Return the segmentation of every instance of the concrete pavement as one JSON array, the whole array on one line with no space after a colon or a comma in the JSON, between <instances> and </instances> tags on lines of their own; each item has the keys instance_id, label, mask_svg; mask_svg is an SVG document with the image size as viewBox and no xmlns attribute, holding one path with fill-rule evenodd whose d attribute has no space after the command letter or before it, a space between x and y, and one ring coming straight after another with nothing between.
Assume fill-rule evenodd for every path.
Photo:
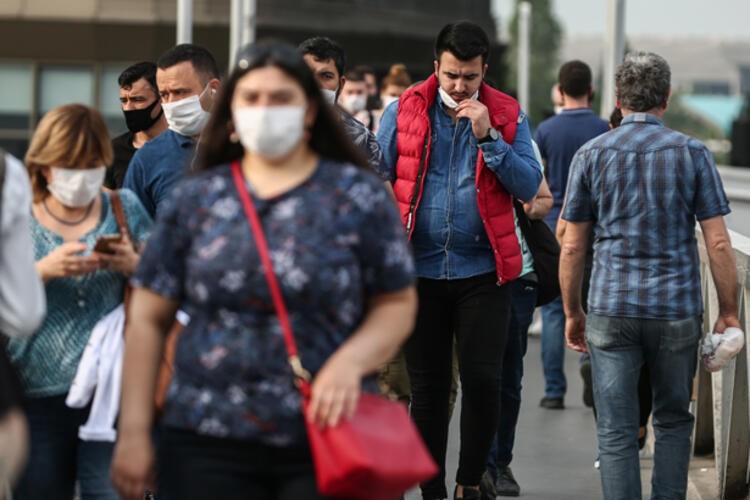
<instances>
[{"instance_id":1,"label":"concrete pavement","mask_svg":"<svg viewBox=\"0 0 750 500\"><path fill-rule=\"evenodd\" d=\"M538 336L530 336L525 363L523 398L516 438L515 455L511 468L521 487L521 497L542 500L592 500L602 498L599 475L593 466L597 444L592 410L584 406L582 400L582 383L578 370L578 355L569 349L566 354L565 367L568 384L564 410L550 410L539 407L539 400L543 397L544 387L540 356L540 340ZM688 500L704 500L716 498L716 490L712 459L699 458L691 462L691 481L688 494ZM447 466L447 485L449 493L453 491L458 455L458 412L455 412L450 429ZM650 496L651 456L653 445L651 430L651 440L642 454L642 483L644 499ZM406 496L407 500L417 500L421 497L416 489Z\"/></svg>"}]
</instances>

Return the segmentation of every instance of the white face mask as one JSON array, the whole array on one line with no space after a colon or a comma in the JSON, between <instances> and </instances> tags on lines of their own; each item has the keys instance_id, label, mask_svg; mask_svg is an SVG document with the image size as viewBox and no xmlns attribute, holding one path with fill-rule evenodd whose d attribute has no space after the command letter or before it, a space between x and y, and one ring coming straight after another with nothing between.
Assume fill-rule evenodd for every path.
<instances>
[{"instance_id":1,"label":"white face mask","mask_svg":"<svg viewBox=\"0 0 750 500\"><path fill-rule=\"evenodd\" d=\"M389 95L387 96L382 96L381 98L382 108L384 109L394 102L395 102L400 98L398 97Z\"/></svg>"},{"instance_id":2,"label":"white face mask","mask_svg":"<svg viewBox=\"0 0 750 500\"><path fill-rule=\"evenodd\" d=\"M303 139L305 107L299 106L257 106L236 109L233 113L233 118L235 129L243 146L248 150L262 157L270 159L278 159L289 153Z\"/></svg>"},{"instance_id":3,"label":"white face mask","mask_svg":"<svg viewBox=\"0 0 750 500\"><path fill-rule=\"evenodd\" d=\"M83 207L89 205L95 198L101 190L105 176L106 167L100 167L85 169L75 169L69 168L51 167L51 180L48 184L47 188L54 197L64 205L71 207Z\"/></svg>"},{"instance_id":4,"label":"white face mask","mask_svg":"<svg viewBox=\"0 0 750 500\"><path fill-rule=\"evenodd\" d=\"M200 134L210 118L210 113L204 110L200 102L200 98L204 94L208 87L199 95L194 95L178 101L167 103L162 103L162 108L170 129L185 136L192 137Z\"/></svg>"},{"instance_id":5,"label":"white face mask","mask_svg":"<svg viewBox=\"0 0 750 500\"><path fill-rule=\"evenodd\" d=\"M321 92L325 101L330 105L334 105L336 101L336 96L337 90L324 89L320 89Z\"/></svg>"},{"instance_id":6,"label":"white face mask","mask_svg":"<svg viewBox=\"0 0 750 500\"><path fill-rule=\"evenodd\" d=\"M442 103L447 107L451 109L455 109L458 105L458 103L440 86L438 90ZM469 99L477 99L480 91L476 90Z\"/></svg>"},{"instance_id":7,"label":"white face mask","mask_svg":"<svg viewBox=\"0 0 750 500\"><path fill-rule=\"evenodd\" d=\"M341 96L340 100L342 107L350 113L355 114L365 109L367 102L367 96L362 94L350 94L352 95Z\"/></svg>"}]
</instances>

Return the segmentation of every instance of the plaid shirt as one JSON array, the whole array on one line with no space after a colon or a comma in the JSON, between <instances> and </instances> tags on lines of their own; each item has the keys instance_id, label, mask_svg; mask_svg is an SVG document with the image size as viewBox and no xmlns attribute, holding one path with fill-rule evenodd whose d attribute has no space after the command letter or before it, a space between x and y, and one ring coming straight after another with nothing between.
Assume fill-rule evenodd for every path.
<instances>
[{"instance_id":1,"label":"plaid shirt","mask_svg":"<svg viewBox=\"0 0 750 500\"><path fill-rule=\"evenodd\" d=\"M695 236L695 222L730 213L720 178L708 149L696 139L669 129L653 114L637 113L624 118L621 126L590 141L580 149L572 160L567 190L567 203L561 218L573 222L592 221L594 228L594 264L588 301L588 310L599 315L673 320L702 314L698 253Z\"/></svg>"}]
</instances>

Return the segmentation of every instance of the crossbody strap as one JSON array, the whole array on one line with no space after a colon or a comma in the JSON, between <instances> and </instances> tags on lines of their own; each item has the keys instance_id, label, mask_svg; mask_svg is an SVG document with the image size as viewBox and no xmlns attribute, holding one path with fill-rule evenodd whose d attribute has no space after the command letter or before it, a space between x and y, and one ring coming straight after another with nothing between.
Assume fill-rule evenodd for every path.
<instances>
[{"instance_id":1,"label":"crossbody strap","mask_svg":"<svg viewBox=\"0 0 750 500\"><path fill-rule=\"evenodd\" d=\"M260 257L277 316L281 325L288 355L288 361L297 380L298 387L305 396L309 395L310 374L302 366L298 353L288 313L278 281L274 272L269 250L262 226L245 181L239 161L233 161L231 167L233 178L251 231Z\"/></svg>"},{"instance_id":2,"label":"crossbody strap","mask_svg":"<svg viewBox=\"0 0 750 500\"><path fill-rule=\"evenodd\" d=\"M114 216L120 231L123 236L127 236L127 238L131 240L131 244L135 247L135 242L132 241L126 214L125 213L120 194L118 190L114 190L110 192L110 201Z\"/></svg>"}]
</instances>

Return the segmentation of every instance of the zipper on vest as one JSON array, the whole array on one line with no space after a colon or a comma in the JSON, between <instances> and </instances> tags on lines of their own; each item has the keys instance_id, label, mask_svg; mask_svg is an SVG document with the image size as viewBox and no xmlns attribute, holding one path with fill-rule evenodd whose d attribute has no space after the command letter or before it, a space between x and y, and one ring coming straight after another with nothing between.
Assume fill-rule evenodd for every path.
<instances>
[{"instance_id":1,"label":"zipper on vest","mask_svg":"<svg viewBox=\"0 0 750 500\"><path fill-rule=\"evenodd\" d=\"M419 167L414 189L410 204L407 220L406 229L408 237L410 238L413 226L415 211L421 192L422 177L426 168L426 160L429 144L430 132L425 139Z\"/></svg>"}]
</instances>

